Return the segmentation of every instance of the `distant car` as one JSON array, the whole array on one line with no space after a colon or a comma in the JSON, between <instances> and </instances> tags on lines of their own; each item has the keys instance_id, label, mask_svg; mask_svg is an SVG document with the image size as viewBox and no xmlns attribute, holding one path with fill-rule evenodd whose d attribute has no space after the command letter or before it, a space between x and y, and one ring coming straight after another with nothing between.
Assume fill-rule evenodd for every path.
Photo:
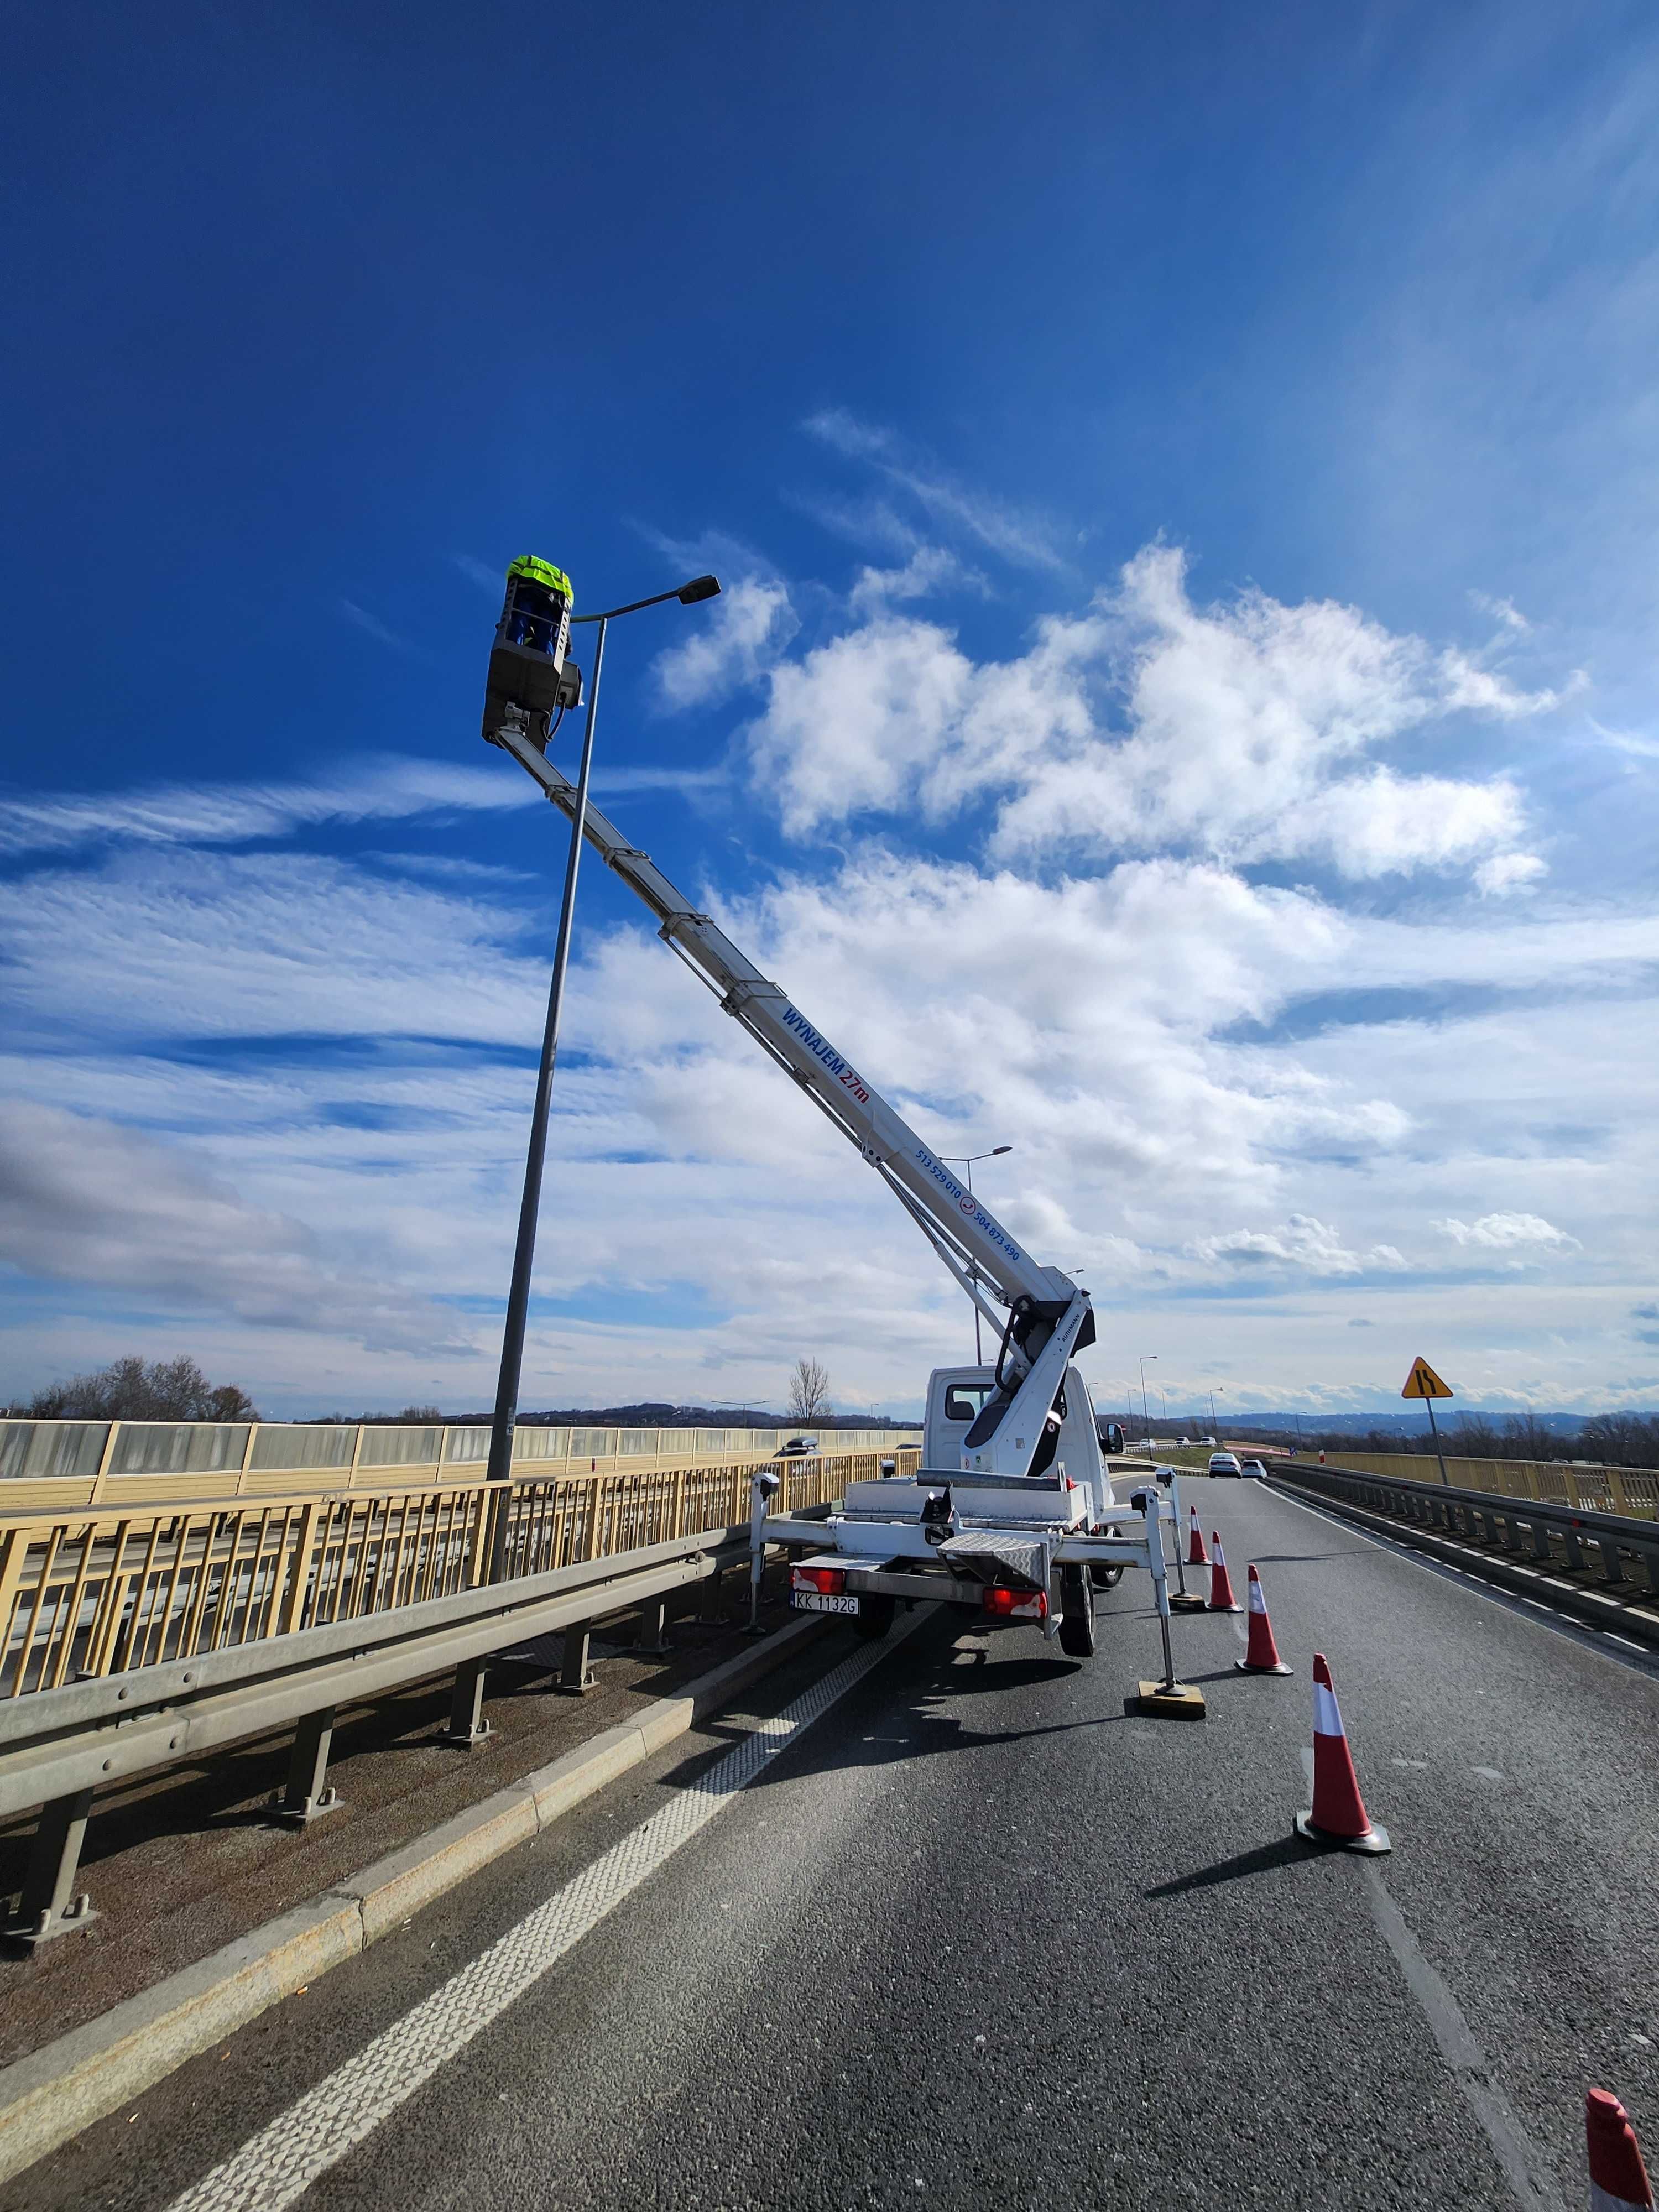
<instances>
[{"instance_id":1,"label":"distant car","mask_svg":"<svg viewBox=\"0 0 1659 2212\"><path fill-rule=\"evenodd\" d=\"M817 1437L799 1437L787 1439L775 1455L781 1458L794 1458L818 1453L819 1446Z\"/></svg>"},{"instance_id":2,"label":"distant car","mask_svg":"<svg viewBox=\"0 0 1659 2212\"><path fill-rule=\"evenodd\" d=\"M1265 1480L1267 1477L1267 1469L1263 1462L1257 1458L1247 1457L1241 1462L1241 1474L1245 1479Z\"/></svg>"},{"instance_id":3,"label":"distant car","mask_svg":"<svg viewBox=\"0 0 1659 2212\"><path fill-rule=\"evenodd\" d=\"M1211 1477L1239 1477L1242 1472L1240 1462L1237 1455L1228 1451L1217 1451L1209 1456L1207 1472Z\"/></svg>"}]
</instances>

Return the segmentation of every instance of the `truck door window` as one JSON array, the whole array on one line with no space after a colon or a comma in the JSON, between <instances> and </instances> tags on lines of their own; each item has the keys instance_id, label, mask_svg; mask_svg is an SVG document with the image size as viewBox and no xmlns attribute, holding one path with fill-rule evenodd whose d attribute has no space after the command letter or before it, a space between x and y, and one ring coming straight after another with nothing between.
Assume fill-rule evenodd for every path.
<instances>
[{"instance_id":1,"label":"truck door window","mask_svg":"<svg viewBox=\"0 0 1659 2212\"><path fill-rule=\"evenodd\" d=\"M945 1418L951 1421L972 1422L991 1393L989 1386L954 1384L947 1387L945 1405Z\"/></svg>"}]
</instances>

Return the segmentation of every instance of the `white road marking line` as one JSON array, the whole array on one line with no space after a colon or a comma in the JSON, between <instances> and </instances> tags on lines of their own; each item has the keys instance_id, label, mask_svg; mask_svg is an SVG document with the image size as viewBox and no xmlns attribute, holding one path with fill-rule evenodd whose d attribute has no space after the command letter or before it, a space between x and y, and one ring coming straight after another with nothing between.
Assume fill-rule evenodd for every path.
<instances>
[{"instance_id":1,"label":"white road marking line","mask_svg":"<svg viewBox=\"0 0 1659 2212\"><path fill-rule=\"evenodd\" d=\"M1427 1960L1384 1882L1380 1868L1372 1860L1364 1869L1374 1917L1427 2021L1437 2045L1468 2106L1485 2132L1519 2204L1560 2212L1561 2202L1552 2176L1528 2143L1516 2118L1494 2081L1489 2063L1475 2040L1450 1989Z\"/></svg>"},{"instance_id":2,"label":"white road marking line","mask_svg":"<svg viewBox=\"0 0 1659 2212\"><path fill-rule=\"evenodd\" d=\"M777 1717L758 1723L753 1733L446 1983L370 2042L175 2201L170 2212L281 2212L409 2100L678 1850L724 1810L775 1757L823 1716L927 1615L919 1612L882 1643L867 1644L809 1687Z\"/></svg>"}]
</instances>

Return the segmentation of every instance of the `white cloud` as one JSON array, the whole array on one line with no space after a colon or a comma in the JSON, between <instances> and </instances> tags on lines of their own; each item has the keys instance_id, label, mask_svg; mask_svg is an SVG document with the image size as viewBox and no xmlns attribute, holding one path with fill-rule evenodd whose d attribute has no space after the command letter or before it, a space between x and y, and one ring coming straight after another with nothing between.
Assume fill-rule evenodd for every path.
<instances>
[{"instance_id":1,"label":"white cloud","mask_svg":"<svg viewBox=\"0 0 1659 2212\"><path fill-rule=\"evenodd\" d=\"M657 655L652 670L661 703L672 711L712 704L759 682L794 637L799 626L786 586L776 581L753 575L726 586L720 597L682 641Z\"/></svg>"},{"instance_id":2,"label":"white cloud","mask_svg":"<svg viewBox=\"0 0 1659 2212\"><path fill-rule=\"evenodd\" d=\"M935 545L919 545L902 568L885 569L866 566L854 583L848 602L854 613L862 616L880 612L896 602L927 598L951 588L989 589L983 577L966 568L953 553Z\"/></svg>"},{"instance_id":3,"label":"white cloud","mask_svg":"<svg viewBox=\"0 0 1659 2212\"><path fill-rule=\"evenodd\" d=\"M1504 896L1531 889L1548 872L1547 863L1539 855L1518 852L1496 854L1479 865L1474 872L1474 882L1483 896Z\"/></svg>"},{"instance_id":4,"label":"white cloud","mask_svg":"<svg viewBox=\"0 0 1659 2212\"><path fill-rule=\"evenodd\" d=\"M1470 1224L1452 1217L1436 1221L1433 1226L1460 1246L1509 1252L1549 1250L1559 1252L1579 1249L1578 1241L1535 1214L1516 1212L1499 1212L1486 1215Z\"/></svg>"},{"instance_id":5,"label":"white cloud","mask_svg":"<svg viewBox=\"0 0 1659 2212\"><path fill-rule=\"evenodd\" d=\"M402 654L421 657L420 649L401 634L394 630L355 601L343 597L338 603L340 610L353 624L378 642Z\"/></svg>"},{"instance_id":6,"label":"white cloud","mask_svg":"<svg viewBox=\"0 0 1659 2212\"><path fill-rule=\"evenodd\" d=\"M918 504L935 525L955 529L1012 563L1036 570L1063 572L1069 565L1056 549L1054 528L1037 516L1018 511L981 492L963 486L915 457L893 432L860 422L842 408L822 410L806 422L807 430L843 457L866 463Z\"/></svg>"},{"instance_id":7,"label":"white cloud","mask_svg":"<svg viewBox=\"0 0 1659 2212\"><path fill-rule=\"evenodd\" d=\"M493 755L488 763L471 768L407 757L362 757L335 778L309 783L172 786L118 796L100 793L0 800L0 854L62 850L104 841L133 843L230 844L288 836L297 830L331 822L402 819L449 811L508 809L528 805L538 795L528 779L500 755Z\"/></svg>"},{"instance_id":8,"label":"white cloud","mask_svg":"<svg viewBox=\"0 0 1659 2212\"><path fill-rule=\"evenodd\" d=\"M944 629L866 599L867 619L772 673L767 708L749 735L757 781L775 793L786 828L796 836L876 812L913 812L934 823L987 799L996 809L989 849L1007 860L1170 849L1201 852L1231 863L1317 857L1354 879L1474 861L1514 845L1523 824L1521 794L1510 780L1411 775L1368 757L1379 746L1460 710L1505 719L1546 711L1555 695L1522 692L1456 653L1435 653L1419 639L1390 634L1352 609L1328 602L1285 606L1257 592L1202 609L1188 597L1183 556L1159 544L1146 548L1085 616L1042 621L1028 652L1011 663L975 664Z\"/></svg>"},{"instance_id":9,"label":"white cloud","mask_svg":"<svg viewBox=\"0 0 1659 2212\"><path fill-rule=\"evenodd\" d=\"M4 1145L0 1146L0 1261L27 1275L140 1293L149 1310L220 1309L244 1321L274 1329L337 1330L373 1349L453 1349L457 1334L453 1320L428 1300L331 1267L306 1226L251 1206L189 1155L118 1124L14 1098L3 1104Z\"/></svg>"},{"instance_id":10,"label":"white cloud","mask_svg":"<svg viewBox=\"0 0 1659 2212\"><path fill-rule=\"evenodd\" d=\"M1380 1243L1363 1253L1344 1247L1339 1230L1313 1216L1294 1212L1284 1224L1266 1231L1239 1231L1196 1240L1188 1249L1202 1263L1249 1267L1267 1263L1294 1266L1317 1276L1350 1276L1373 1270L1397 1271L1408 1264L1395 1246Z\"/></svg>"},{"instance_id":11,"label":"white cloud","mask_svg":"<svg viewBox=\"0 0 1659 2212\"><path fill-rule=\"evenodd\" d=\"M1469 595L1472 604L1497 620L1505 629L1513 632L1526 632L1532 627L1527 618L1508 597L1491 595L1474 590Z\"/></svg>"},{"instance_id":12,"label":"white cloud","mask_svg":"<svg viewBox=\"0 0 1659 2212\"><path fill-rule=\"evenodd\" d=\"M418 1036L534 1042L541 1024L531 1004L546 955L517 957L523 918L514 908L318 855L289 852L217 854L210 863L181 851L120 852L95 871L40 870L23 880L0 881L0 936L12 964L9 991L15 1031L27 1017L40 1035L71 1031L111 1039Z\"/></svg>"},{"instance_id":13,"label":"white cloud","mask_svg":"<svg viewBox=\"0 0 1659 2212\"><path fill-rule=\"evenodd\" d=\"M451 556L453 566L463 575L480 589L491 593L499 604L505 598L506 567L492 568L470 553L458 552Z\"/></svg>"}]
</instances>

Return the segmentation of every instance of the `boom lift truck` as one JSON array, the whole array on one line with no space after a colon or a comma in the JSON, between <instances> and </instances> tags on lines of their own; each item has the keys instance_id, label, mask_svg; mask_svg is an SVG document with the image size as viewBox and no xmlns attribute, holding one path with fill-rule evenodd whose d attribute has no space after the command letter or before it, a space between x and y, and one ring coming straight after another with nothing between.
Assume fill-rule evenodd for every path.
<instances>
[{"instance_id":1,"label":"boom lift truck","mask_svg":"<svg viewBox=\"0 0 1659 2212\"><path fill-rule=\"evenodd\" d=\"M1089 1293L1029 1255L861 1074L719 928L590 803L583 817L584 836L655 917L659 936L879 1174L999 1339L994 1364L935 1370L930 1378L921 1467L915 1479L855 1481L828 1521L769 1516L780 1478L764 1474L755 1483L753 1584L768 1541L805 1552L791 1570L793 1607L848 1616L861 1637L884 1637L900 1600L942 1601L988 1622L1033 1621L1070 1656L1086 1660L1096 1650L1095 1595L1133 1564L1151 1572L1162 1635L1163 1679L1139 1685L1143 1709L1202 1715L1202 1692L1175 1680L1163 1526L1179 1522L1172 1470L1159 1470L1125 1501L1115 1498L1087 1387L1072 1357L1096 1340ZM547 690L519 679L501 651L493 655L483 736L515 759L565 817L576 819L579 787L546 757L551 704ZM569 663L560 673L579 698L580 675ZM502 629L512 617L514 588L511 579ZM513 654L534 666L533 645Z\"/></svg>"}]
</instances>

